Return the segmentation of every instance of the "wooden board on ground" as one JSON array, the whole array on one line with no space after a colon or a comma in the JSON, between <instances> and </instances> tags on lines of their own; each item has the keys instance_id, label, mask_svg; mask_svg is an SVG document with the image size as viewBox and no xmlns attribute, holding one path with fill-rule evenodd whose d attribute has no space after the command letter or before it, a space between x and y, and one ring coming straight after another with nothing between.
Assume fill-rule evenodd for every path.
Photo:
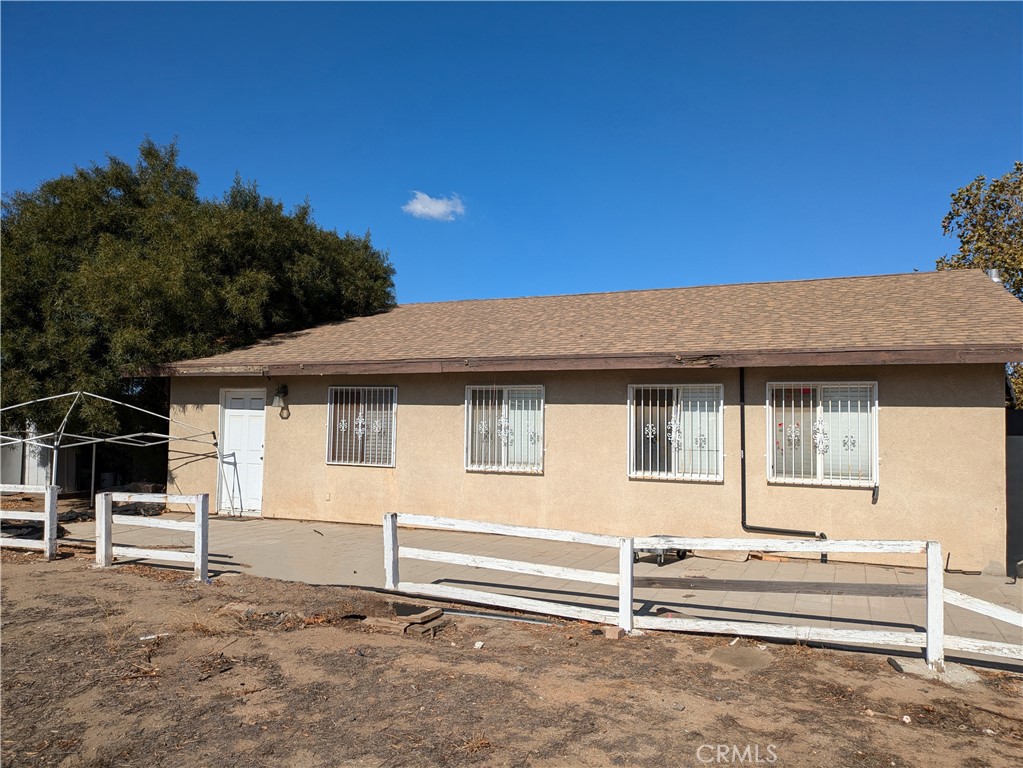
<instances>
[{"instance_id":1,"label":"wooden board on ground","mask_svg":"<svg viewBox=\"0 0 1023 768\"><path fill-rule=\"evenodd\" d=\"M405 630L405 634L424 635L429 635L434 636L441 630L451 624L451 619L444 617L439 617L421 624L411 624Z\"/></svg>"},{"instance_id":2,"label":"wooden board on ground","mask_svg":"<svg viewBox=\"0 0 1023 768\"><path fill-rule=\"evenodd\" d=\"M764 552L750 552L750 559L751 559L769 562L791 562L792 558L779 555L763 553Z\"/></svg>"},{"instance_id":3,"label":"wooden board on ground","mask_svg":"<svg viewBox=\"0 0 1023 768\"><path fill-rule=\"evenodd\" d=\"M420 624L433 620L441 616L443 612L441 608L433 607L429 608L422 606L414 605L403 603L394 603L392 606L397 618L407 623Z\"/></svg>"}]
</instances>

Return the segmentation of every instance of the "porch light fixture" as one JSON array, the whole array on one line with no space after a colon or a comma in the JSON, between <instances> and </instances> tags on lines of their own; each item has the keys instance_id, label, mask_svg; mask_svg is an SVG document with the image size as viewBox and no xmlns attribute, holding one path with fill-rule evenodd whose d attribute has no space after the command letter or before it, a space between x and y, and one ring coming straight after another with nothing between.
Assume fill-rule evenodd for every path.
<instances>
[{"instance_id":1,"label":"porch light fixture","mask_svg":"<svg viewBox=\"0 0 1023 768\"><path fill-rule=\"evenodd\" d=\"M272 401L271 406L280 409L280 419L288 419L290 415L290 410L285 399L289 393L288 385L284 384L279 384L276 390Z\"/></svg>"}]
</instances>

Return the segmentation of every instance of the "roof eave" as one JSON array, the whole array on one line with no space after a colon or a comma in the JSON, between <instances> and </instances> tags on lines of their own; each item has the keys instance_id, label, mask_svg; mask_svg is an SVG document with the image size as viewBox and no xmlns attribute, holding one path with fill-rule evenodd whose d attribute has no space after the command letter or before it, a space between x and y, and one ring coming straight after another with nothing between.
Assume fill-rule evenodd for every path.
<instances>
[{"instance_id":1,"label":"roof eave","mask_svg":"<svg viewBox=\"0 0 1023 768\"><path fill-rule=\"evenodd\" d=\"M164 366L154 373L161 376L241 376L400 374L421 374L425 373L596 370L767 367L798 367L850 365L1002 363L1023 360L1023 345L933 345L924 347L797 350L757 350L722 352L651 353L596 355L522 356L347 361L339 362L289 362L254 364L219 364L209 361L192 364L185 362Z\"/></svg>"}]
</instances>

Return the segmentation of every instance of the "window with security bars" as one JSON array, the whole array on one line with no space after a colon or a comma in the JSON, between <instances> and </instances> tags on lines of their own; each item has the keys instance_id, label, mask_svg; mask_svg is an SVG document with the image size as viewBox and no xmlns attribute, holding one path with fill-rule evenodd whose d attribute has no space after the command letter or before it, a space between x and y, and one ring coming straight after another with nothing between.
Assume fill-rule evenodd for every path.
<instances>
[{"instance_id":1,"label":"window with security bars","mask_svg":"<svg viewBox=\"0 0 1023 768\"><path fill-rule=\"evenodd\" d=\"M330 387L328 391L328 421L327 464L361 465L393 467L395 463L395 427L396 387Z\"/></svg>"},{"instance_id":2,"label":"window with security bars","mask_svg":"<svg viewBox=\"0 0 1023 768\"><path fill-rule=\"evenodd\" d=\"M465 466L467 470L476 471L538 473L543 470L544 438L543 432L544 386L468 386L466 390L466 413Z\"/></svg>"},{"instance_id":3,"label":"window with security bars","mask_svg":"<svg viewBox=\"0 0 1023 768\"><path fill-rule=\"evenodd\" d=\"M703 481L718 481L722 480L723 408L723 385L629 386L629 475L634 478Z\"/></svg>"},{"instance_id":4,"label":"window with security bars","mask_svg":"<svg viewBox=\"0 0 1023 768\"><path fill-rule=\"evenodd\" d=\"M768 428L770 465L769 480L773 482L845 486L873 486L877 481L877 396L875 383L787 383L768 385Z\"/></svg>"}]
</instances>

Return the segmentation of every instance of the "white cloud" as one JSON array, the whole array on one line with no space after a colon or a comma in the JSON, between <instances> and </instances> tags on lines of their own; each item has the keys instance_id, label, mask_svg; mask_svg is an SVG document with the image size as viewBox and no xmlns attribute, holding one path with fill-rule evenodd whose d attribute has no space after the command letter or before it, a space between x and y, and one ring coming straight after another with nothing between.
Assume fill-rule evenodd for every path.
<instances>
[{"instance_id":1,"label":"white cloud","mask_svg":"<svg viewBox=\"0 0 1023 768\"><path fill-rule=\"evenodd\" d=\"M402 208L403 211L417 218L441 221L450 221L465 214L465 208L458 194L453 194L449 197L442 197L434 198L420 191L414 191L413 196Z\"/></svg>"}]
</instances>

